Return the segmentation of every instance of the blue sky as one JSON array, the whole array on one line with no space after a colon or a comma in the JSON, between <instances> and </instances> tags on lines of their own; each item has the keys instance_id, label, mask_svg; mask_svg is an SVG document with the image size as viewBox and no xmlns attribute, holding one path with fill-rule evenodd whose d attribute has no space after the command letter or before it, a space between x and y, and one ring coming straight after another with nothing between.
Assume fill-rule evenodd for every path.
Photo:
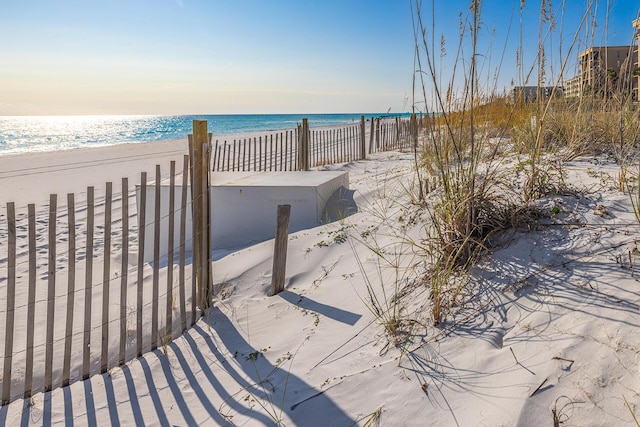
<instances>
[{"instance_id":1,"label":"blue sky","mask_svg":"<svg viewBox=\"0 0 640 427\"><path fill-rule=\"evenodd\" d=\"M298 113L409 111L411 101L414 48L410 0L101 0L0 0L0 115L111 114ZM497 81L499 90L506 89L517 75L515 63L519 27L518 0L484 0L482 7L482 28L480 40L484 74L493 76L503 50L504 58ZM467 13L469 0L434 1L434 27L431 23L432 0L423 0L423 17L428 24L428 36L436 35L437 61L445 80L450 72L458 43L459 12ZM608 44L629 44L632 36L631 21L637 16L637 6L631 1L598 1L596 44L604 44L605 10L609 7ZM532 64L537 41L539 2L526 1L524 15L525 64ZM553 1L556 11L564 4L563 40L571 39L588 0ZM442 34L446 41L446 56L440 59L439 46ZM512 19L512 29L505 45L508 25ZM557 43L561 36L555 32L551 43ZM464 52L468 54L469 40L464 40Z\"/></svg>"}]
</instances>

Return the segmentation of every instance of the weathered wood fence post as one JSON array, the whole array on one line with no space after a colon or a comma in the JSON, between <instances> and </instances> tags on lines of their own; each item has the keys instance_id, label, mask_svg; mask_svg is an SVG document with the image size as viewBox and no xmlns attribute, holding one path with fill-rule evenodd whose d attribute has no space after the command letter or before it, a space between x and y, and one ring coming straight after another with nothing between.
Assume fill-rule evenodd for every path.
<instances>
[{"instance_id":1,"label":"weathered wood fence post","mask_svg":"<svg viewBox=\"0 0 640 427\"><path fill-rule=\"evenodd\" d=\"M286 273L286 261L288 238L288 232L291 207L290 205L278 205L277 212L277 220L275 241L272 278L271 285L271 296L283 291Z\"/></svg>"},{"instance_id":2,"label":"weathered wood fence post","mask_svg":"<svg viewBox=\"0 0 640 427\"><path fill-rule=\"evenodd\" d=\"M309 155L310 155L309 144L310 135L308 122L308 118L302 118L302 125L298 127L298 171L308 171L310 162Z\"/></svg>"},{"instance_id":3,"label":"weathered wood fence post","mask_svg":"<svg viewBox=\"0 0 640 427\"><path fill-rule=\"evenodd\" d=\"M4 351L3 380L2 393L2 405L9 403L11 399L11 388L12 366L14 328L15 314L16 267L16 235L15 204L10 201L7 205L8 241L8 249L7 256L8 260L7 273L7 291L6 298L7 306L5 328L6 332L5 336Z\"/></svg>"},{"instance_id":4,"label":"weathered wood fence post","mask_svg":"<svg viewBox=\"0 0 640 427\"><path fill-rule=\"evenodd\" d=\"M200 308L203 312L211 306L212 296L211 259L210 206L209 174L210 154L210 137L207 127L207 120L193 120L193 134L189 135L192 172L191 178L192 198L192 214L195 239L193 243L193 273L196 277L198 292L198 301Z\"/></svg>"}]
</instances>

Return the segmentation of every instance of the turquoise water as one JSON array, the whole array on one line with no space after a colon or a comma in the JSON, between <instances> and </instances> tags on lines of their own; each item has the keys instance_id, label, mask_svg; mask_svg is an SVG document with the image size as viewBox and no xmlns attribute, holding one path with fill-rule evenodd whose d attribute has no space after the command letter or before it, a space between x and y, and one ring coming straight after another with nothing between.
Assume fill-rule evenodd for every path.
<instances>
[{"instance_id":1,"label":"turquoise water","mask_svg":"<svg viewBox=\"0 0 640 427\"><path fill-rule=\"evenodd\" d=\"M387 114L295 114L210 115L104 116L0 116L0 154L19 153L42 151L53 151L94 146L102 146L136 142L148 142L186 138L192 131L192 120L207 120L209 131L220 136L249 132L294 129L304 116L308 118L310 127L317 127L356 122L364 115L367 119ZM409 116L406 114L392 114L392 116Z\"/></svg>"}]
</instances>

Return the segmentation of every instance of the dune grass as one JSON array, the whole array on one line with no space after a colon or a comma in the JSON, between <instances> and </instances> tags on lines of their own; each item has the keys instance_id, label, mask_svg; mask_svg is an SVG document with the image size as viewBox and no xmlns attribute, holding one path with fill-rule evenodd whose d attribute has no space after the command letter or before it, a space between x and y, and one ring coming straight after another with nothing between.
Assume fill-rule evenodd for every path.
<instances>
[{"instance_id":1,"label":"dune grass","mask_svg":"<svg viewBox=\"0 0 640 427\"><path fill-rule=\"evenodd\" d=\"M520 49L522 53L523 7L539 7L538 36L538 52L532 64L524 64L518 52L518 86L533 85L538 87L536 100L530 103L499 92L490 76L501 74L500 66L486 72L491 56L504 58L506 52L479 51L478 40L483 29L482 0L470 0L468 9L460 13L460 32L454 52L451 77L446 81L440 68L448 40L441 39L437 51L433 7L424 7L421 1L412 3L414 23L415 61L414 109L427 113L419 138L420 153L416 158L416 167L425 182L437 182L435 190L420 197L428 220L425 225L426 237L423 247L430 260L425 282L430 288L432 319L435 326L443 320L448 308L456 304L467 282L466 277L488 246L488 241L496 232L535 221L542 213L536 212L532 202L542 197L560 192L565 188L563 163L577 156L607 152L614 153L621 163L621 181L633 182L636 178L629 152L635 148L640 138L640 119L628 86L620 85L601 91L594 90L577 98L562 98L562 82L568 78L567 65L578 53L577 46L585 45L579 36L595 29L595 3L589 2L582 13L579 29L572 37L562 37L565 2L556 8L547 0L535 3L519 1L520 27ZM552 63L546 58L559 55L549 50L559 48L549 41L554 34L562 40L570 40L569 45L559 46L560 57ZM521 183L515 180L505 164L515 159L524 175ZM634 198L634 206L640 206L640 192L628 190ZM629 82L632 75L620 79ZM545 97L543 87L549 88Z\"/></svg>"}]
</instances>

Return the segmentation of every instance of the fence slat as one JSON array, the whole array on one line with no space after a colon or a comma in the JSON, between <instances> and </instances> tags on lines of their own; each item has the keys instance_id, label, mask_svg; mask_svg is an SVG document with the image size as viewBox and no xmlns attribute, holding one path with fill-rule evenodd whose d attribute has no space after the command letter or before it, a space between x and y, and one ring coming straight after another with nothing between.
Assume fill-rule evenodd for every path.
<instances>
[{"instance_id":1,"label":"fence slat","mask_svg":"<svg viewBox=\"0 0 640 427\"><path fill-rule=\"evenodd\" d=\"M322 165L324 166L327 162L327 152L328 154L327 145L328 145L326 139L326 132L324 129L322 132L321 130L321 135L322 155Z\"/></svg>"},{"instance_id":2,"label":"fence slat","mask_svg":"<svg viewBox=\"0 0 640 427\"><path fill-rule=\"evenodd\" d=\"M270 135L270 144L269 163L269 171L273 171L273 160L274 156L273 145L273 135L274 134ZM265 145L266 143L266 136L265 138Z\"/></svg>"},{"instance_id":3,"label":"fence slat","mask_svg":"<svg viewBox=\"0 0 640 427\"><path fill-rule=\"evenodd\" d=\"M246 142L246 138L243 138L242 151L242 170L243 172L247 169L245 169L246 165Z\"/></svg>"},{"instance_id":4,"label":"fence slat","mask_svg":"<svg viewBox=\"0 0 640 427\"><path fill-rule=\"evenodd\" d=\"M280 144L279 153L279 166L278 170L281 171L283 170L283 157L284 153L283 146L283 135L284 134L280 133L279 144ZM278 134L276 134L276 145L278 142Z\"/></svg>"},{"instance_id":5,"label":"fence slat","mask_svg":"<svg viewBox=\"0 0 640 427\"><path fill-rule=\"evenodd\" d=\"M137 309L136 330L136 339L137 353L138 357L142 357L143 341L143 295L144 263L146 217L146 202L147 180L147 172L141 172L140 196L138 218L138 244L137 287L137 298L136 305Z\"/></svg>"},{"instance_id":6,"label":"fence slat","mask_svg":"<svg viewBox=\"0 0 640 427\"><path fill-rule=\"evenodd\" d=\"M111 238L112 194L112 182L106 182L105 204L104 235L103 242L104 246L103 269L103 285L102 304L102 325L101 348L101 372L104 373L109 369L108 358L109 360L109 310L110 288L110 271L111 249Z\"/></svg>"},{"instance_id":7,"label":"fence slat","mask_svg":"<svg viewBox=\"0 0 640 427\"><path fill-rule=\"evenodd\" d=\"M180 232L179 275L180 310L181 322L181 328L182 332L186 331L186 306L185 289L186 285L185 280L185 269L186 247L186 225L187 203L187 185L189 177L189 156L185 155L183 159L183 165L181 203Z\"/></svg>"},{"instance_id":8,"label":"fence slat","mask_svg":"<svg viewBox=\"0 0 640 427\"><path fill-rule=\"evenodd\" d=\"M152 288L152 308L151 331L151 350L158 348L158 323L159 311L158 307L159 303L159 273L160 251L160 221L161 217L160 213L161 203L161 176L160 165L156 165L155 178L154 221L154 234L153 263Z\"/></svg>"},{"instance_id":9,"label":"fence slat","mask_svg":"<svg viewBox=\"0 0 640 427\"><path fill-rule=\"evenodd\" d=\"M258 153L256 145L256 137L254 137L253 140L253 171L258 171L256 163L257 157L257 153Z\"/></svg>"},{"instance_id":10,"label":"fence slat","mask_svg":"<svg viewBox=\"0 0 640 427\"><path fill-rule=\"evenodd\" d=\"M92 294L93 264L93 243L94 221L94 187L87 187L87 223L86 254L85 287L84 310L84 324L83 347L83 379L87 379L90 377L91 331Z\"/></svg>"},{"instance_id":11,"label":"fence slat","mask_svg":"<svg viewBox=\"0 0 640 427\"><path fill-rule=\"evenodd\" d=\"M263 153L262 142L262 138L260 135L259 140L259 147L258 145L259 151L259 171L262 171L263 169L262 163Z\"/></svg>"},{"instance_id":12,"label":"fence slat","mask_svg":"<svg viewBox=\"0 0 640 427\"><path fill-rule=\"evenodd\" d=\"M215 171L218 169L217 166L218 150L218 140L216 140L215 143L214 154L213 159L213 163L212 170Z\"/></svg>"},{"instance_id":13,"label":"fence slat","mask_svg":"<svg viewBox=\"0 0 640 427\"><path fill-rule=\"evenodd\" d=\"M201 214L200 231L201 237L200 241L201 245L200 257L201 255L200 268L201 281L199 289L200 305L201 312L204 312L209 305L210 297L208 281L208 257L210 237L208 226L210 216L209 215L208 199L207 194L209 191L207 170L203 166L201 175L200 194L201 202L199 208L201 208ZM205 143L201 145L202 164L205 164L208 154L207 145Z\"/></svg>"},{"instance_id":14,"label":"fence slat","mask_svg":"<svg viewBox=\"0 0 640 427\"><path fill-rule=\"evenodd\" d=\"M175 227L175 216L174 212L175 208L175 161L170 161L169 204L169 218L168 235L167 266L167 290L166 295L165 340L172 340L172 325L173 321L172 317L173 289L174 237Z\"/></svg>"},{"instance_id":15,"label":"fence slat","mask_svg":"<svg viewBox=\"0 0 640 427\"><path fill-rule=\"evenodd\" d=\"M194 190L196 179L193 173L195 170L195 156L192 156L191 166L192 170L192 176L191 180L192 182L191 189L193 195L191 200L192 206L192 259L191 290L191 325L195 325L196 319L197 293L197 282L198 270L197 265L199 261L196 256L198 252L196 246L199 244L198 231L196 223L196 216L195 212L197 209L197 204L196 195Z\"/></svg>"},{"instance_id":16,"label":"fence slat","mask_svg":"<svg viewBox=\"0 0 640 427\"><path fill-rule=\"evenodd\" d=\"M233 145L233 150L232 157L233 155L232 164L232 171L236 172L236 140L234 140Z\"/></svg>"},{"instance_id":17,"label":"fence slat","mask_svg":"<svg viewBox=\"0 0 640 427\"><path fill-rule=\"evenodd\" d=\"M2 395L2 405L7 404L11 399L12 355L13 357L13 338L15 317L15 295L16 273L16 236L15 205L13 202L7 202L7 209L8 243L7 258L7 276L6 319L5 334L4 357Z\"/></svg>"},{"instance_id":18,"label":"fence slat","mask_svg":"<svg viewBox=\"0 0 640 427\"><path fill-rule=\"evenodd\" d=\"M73 333L73 325L75 302L75 283L76 253L75 207L74 193L67 193L67 211L68 233L68 282L66 312L65 345L64 349L63 364L62 387L68 386L70 381L70 371L71 353Z\"/></svg>"},{"instance_id":19,"label":"fence slat","mask_svg":"<svg viewBox=\"0 0 640 427\"><path fill-rule=\"evenodd\" d=\"M47 392L52 389L53 349L54 329L54 316L56 265L56 236L57 214L57 195L51 193L49 207L49 221L48 226L49 230L48 243L48 281L47 304L47 317L45 355L45 370L44 391Z\"/></svg>"},{"instance_id":20,"label":"fence slat","mask_svg":"<svg viewBox=\"0 0 640 427\"><path fill-rule=\"evenodd\" d=\"M122 178L122 204L121 208L122 212L122 252L121 263L120 304L120 330L119 359L118 364L121 365L125 363L126 359L126 352L127 332L126 328L127 320L127 300L128 278L129 233L129 206L128 183L128 178Z\"/></svg>"},{"instance_id":21,"label":"fence slat","mask_svg":"<svg viewBox=\"0 0 640 427\"><path fill-rule=\"evenodd\" d=\"M32 395L33 377L33 349L34 341L35 303L36 281L36 233L35 204L28 204L28 228L29 264L28 295L27 326L26 353L25 386L24 384L24 398L28 398Z\"/></svg>"}]
</instances>

